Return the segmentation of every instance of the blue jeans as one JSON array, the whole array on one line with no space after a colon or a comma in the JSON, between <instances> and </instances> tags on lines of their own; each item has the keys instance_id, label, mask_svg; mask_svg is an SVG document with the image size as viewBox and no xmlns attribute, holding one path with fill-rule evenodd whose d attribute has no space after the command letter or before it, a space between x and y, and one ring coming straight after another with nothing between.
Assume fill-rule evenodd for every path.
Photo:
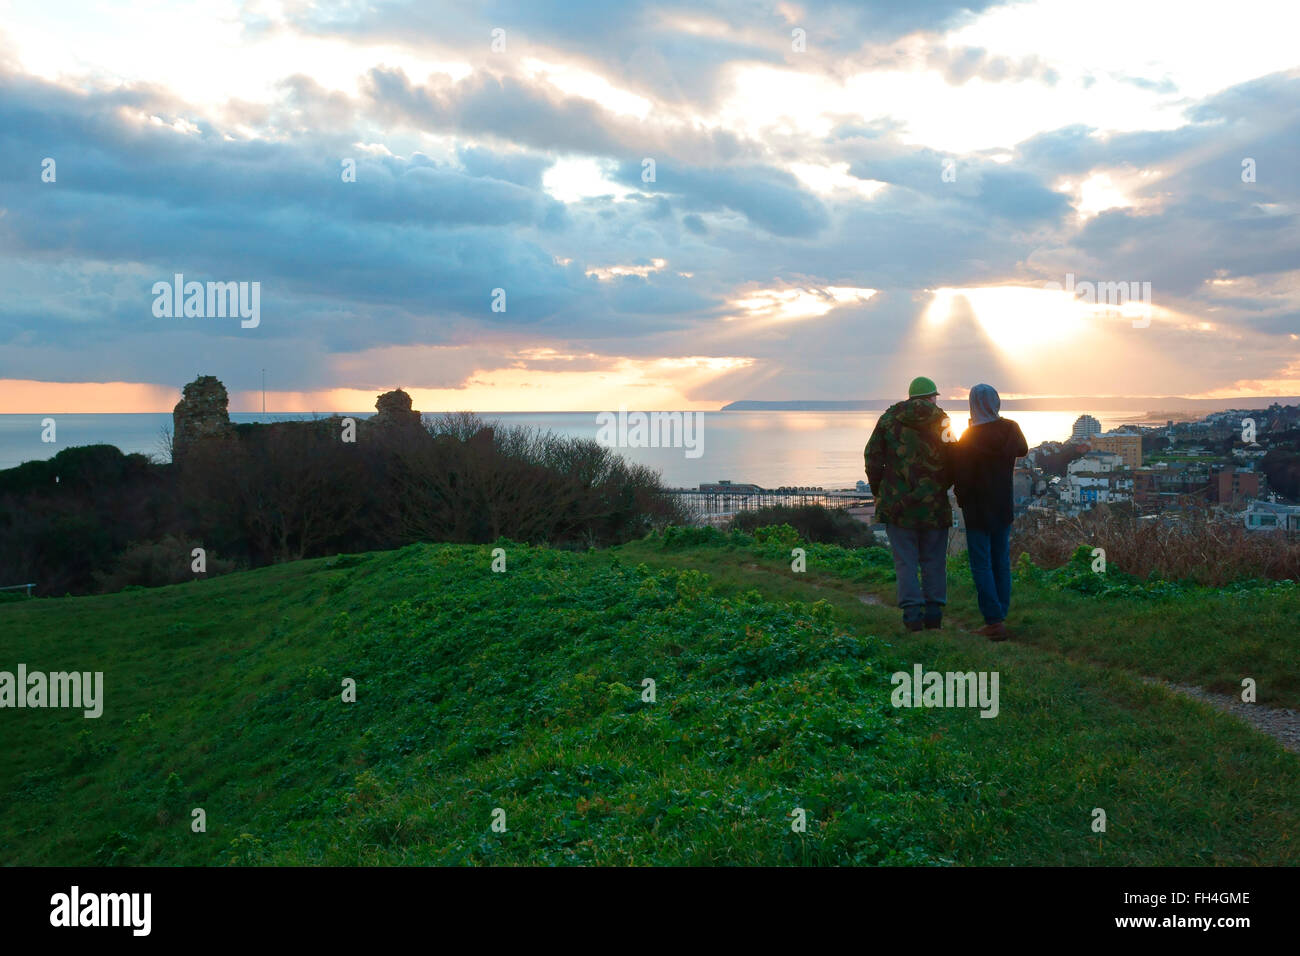
<instances>
[{"instance_id":1,"label":"blue jeans","mask_svg":"<svg viewBox=\"0 0 1300 956\"><path fill-rule=\"evenodd\" d=\"M1011 591L1011 580L1009 550L1010 525L999 525L988 531L967 529L968 558L980 609L987 624L1004 621L1009 610Z\"/></svg>"},{"instance_id":2,"label":"blue jeans","mask_svg":"<svg viewBox=\"0 0 1300 956\"><path fill-rule=\"evenodd\" d=\"M946 603L946 557L949 528L925 529L909 529L888 525L886 530L891 546L896 572L898 603L905 621L940 620Z\"/></svg>"}]
</instances>

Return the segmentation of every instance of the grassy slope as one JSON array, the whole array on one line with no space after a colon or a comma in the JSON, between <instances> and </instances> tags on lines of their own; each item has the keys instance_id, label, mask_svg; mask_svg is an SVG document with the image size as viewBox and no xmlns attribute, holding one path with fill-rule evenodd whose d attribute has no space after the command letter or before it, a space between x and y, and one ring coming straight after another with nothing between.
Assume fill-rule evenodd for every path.
<instances>
[{"instance_id":1,"label":"grassy slope","mask_svg":"<svg viewBox=\"0 0 1300 956\"><path fill-rule=\"evenodd\" d=\"M0 605L0 668L104 670L108 703L99 721L66 711L0 710L0 861L7 863L786 863L1155 864L1300 862L1300 760L1234 719L1136 680L1141 673L1206 683L1259 674L1262 698L1287 695L1284 656L1299 609L1296 594L1159 604L1020 588L1025 640L997 646L953 630L902 637L895 610L862 604L862 592L889 593L886 575L832 549L809 549L809 573L793 576L779 551L709 548L672 551L644 542L586 556L511 547L507 573L491 574L488 548L427 545L352 558L302 562L152 591ZM894 710L888 674L917 662L936 670L999 670L1002 715L982 720L975 710ZM975 622L974 603L962 574L954 574L953 617ZM807 834L790 832L791 808L809 811ZM342 677L357 679L357 703L338 700ZM206 809L208 833L191 833L189 810ZM1089 829L1094 806L1109 814L1104 836ZM640 701L644 677L657 681L657 703ZM488 828L494 807L506 810L506 834Z\"/></svg>"}]
</instances>

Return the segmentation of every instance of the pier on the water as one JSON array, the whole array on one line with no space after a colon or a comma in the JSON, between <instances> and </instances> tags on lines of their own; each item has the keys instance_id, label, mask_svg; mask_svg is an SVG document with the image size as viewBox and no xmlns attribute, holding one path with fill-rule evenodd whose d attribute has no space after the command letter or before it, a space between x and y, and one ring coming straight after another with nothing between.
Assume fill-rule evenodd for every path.
<instances>
[{"instance_id":1,"label":"pier on the water","mask_svg":"<svg viewBox=\"0 0 1300 956\"><path fill-rule=\"evenodd\" d=\"M847 507L872 503L874 499L869 491L835 490L830 491L819 488L788 488L766 489L748 485L713 485L694 489L682 488L666 489L668 493L681 497L705 514L725 514L777 505L795 506L810 505L823 505L827 507Z\"/></svg>"}]
</instances>

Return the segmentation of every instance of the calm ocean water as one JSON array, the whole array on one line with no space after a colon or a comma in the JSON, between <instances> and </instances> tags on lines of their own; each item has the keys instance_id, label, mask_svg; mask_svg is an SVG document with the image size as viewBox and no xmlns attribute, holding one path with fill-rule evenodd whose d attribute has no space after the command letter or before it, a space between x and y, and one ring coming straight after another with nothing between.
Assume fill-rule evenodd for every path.
<instances>
[{"instance_id":1,"label":"calm ocean water","mask_svg":"<svg viewBox=\"0 0 1300 956\"><path fill-rule=\"evenodd\" d=\"M669 486L688 487L724 479L770 487L793 485L851 488L863 475L863 449L880 412L731 411L705 413L699 458L687 458L683 449L627 448L622 453L629 459L659 469ZM0 415L0 468L11 468L25 461L48 458L70 446L106 443L125 451L152 454L163 460L162 430L171 426L171 413L145 414L56 414L56 443L42 443L42 415ZM557 413L483 413L483 419L531 426L566 436L596 438L596 412ZM1031 447L1043 441L1068 439L1075 418L1089 410L1009 412L1007 416L1019 422ZM231 413L234 422L278 421L312 418L306 414ZM1094 413L1106 430L1143 415L1142 411ZM968 410L964 404L943 403L958 430L966 425ZM373 413L346 413L362 419Z\"/></svg>"}]
</instances>

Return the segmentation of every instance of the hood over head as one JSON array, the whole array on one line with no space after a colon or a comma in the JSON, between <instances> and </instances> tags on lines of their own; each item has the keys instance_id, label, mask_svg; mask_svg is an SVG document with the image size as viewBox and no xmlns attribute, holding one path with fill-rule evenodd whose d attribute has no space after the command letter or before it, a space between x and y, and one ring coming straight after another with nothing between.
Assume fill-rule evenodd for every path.
<instances>
[{"instance_id":1,"label":"hood over head","mask_svg":"<svg viewBox=\"0 0 1300 956\"><path fill-rule=\"evenodd\" d=\"M969 403L972 424L979 425L991 423L999 418L1000 398L997 392L992 386L985 384L978 384L970 390Z\"/></svg>"}]
</instances>

